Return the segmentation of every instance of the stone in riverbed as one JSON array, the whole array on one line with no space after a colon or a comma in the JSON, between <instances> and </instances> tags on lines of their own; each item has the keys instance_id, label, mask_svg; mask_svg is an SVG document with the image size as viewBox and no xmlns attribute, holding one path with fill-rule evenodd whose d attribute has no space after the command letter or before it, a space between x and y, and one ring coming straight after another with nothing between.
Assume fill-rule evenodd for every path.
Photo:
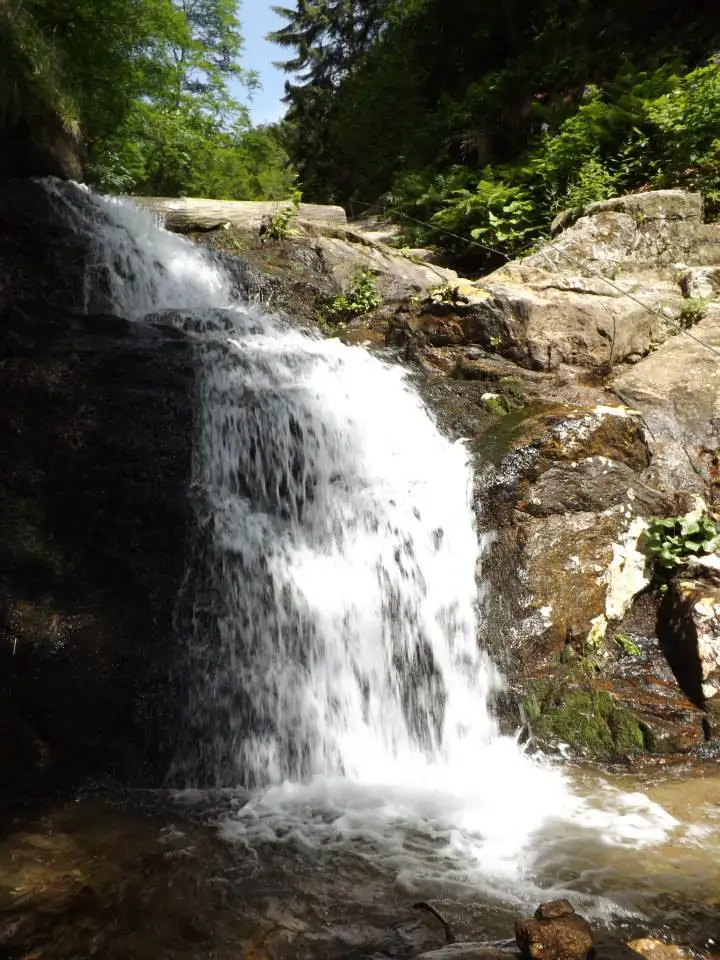
<instances>
[{"instance_id":1,"label":"stone in riverbed","mask_svg":"<svg viewBox=\"0 0 720 960\"><path fill-rule=\"evenodd\" d=\"M593 953L593 938L589 923L582 917L577 915L569 902L565 900L547 902L539 906L533 918L519 918L515 924L517 946L524 957L528 957L532 960L584 960Z\"/></svg>"},{"instance_id":2,"label":"stone in riverbed","mask_svg":"<svg viewBox=\"0 0 720 960\"><path fill-rule=\"evenodd\" d=\"M643 938L633 940L628 942L627 946L636 953L641 955L647 960L689 960L693 955L687 950L673 944L667 944L653 938Z\"/></svg>"},{"instance_id":3,"label":"stone in riverbed","mask_svg":"<svg viewBox=\"0 0 720 960\"><path fill-rule=\"evenodd\" d=\"M538 906L535 915L537 919L548 920L557 919L574 914L575 910L568 900L564 899L544 902Z\"/></svg>"}]
</instances>

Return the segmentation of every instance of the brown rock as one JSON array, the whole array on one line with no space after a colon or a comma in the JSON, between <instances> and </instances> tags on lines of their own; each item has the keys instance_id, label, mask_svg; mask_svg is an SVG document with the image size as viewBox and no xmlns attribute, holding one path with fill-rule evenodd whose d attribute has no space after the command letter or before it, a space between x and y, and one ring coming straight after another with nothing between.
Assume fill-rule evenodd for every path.
<instances>
[{"instance_id":1,"label":"brown rock","mask_svg":"<svg viewBox=\"0 0 720 960\"><path fill-rule=\"evenodd\" d=\"M626 503L633 513L648 516L662 515L666 511L667 499L662 493L650 487L629 467L603 456L594 456L573 462L554 466L547 470L530 489L526 498L517 505L520 509L534 516L543 516L590 511L602 512L615 505Z\"/></svg>"},{"instance_id":2,"label":"brown rock","mask_svg":"<svg viewBox=\"0 0 720 960\"><path fill-rule=\"evenodd\" d=\"M568 901L554 901L540 906L534 918L523 918L516 920L515 927L517 945L522 955L533 960L584 960L591 955L593 948L592 932L587 921L575 913ZM553 916L546 918L538 915L545 909Z\"/></svg>"},{"instance_id":3,"label":"brown rock","mask_svg":"<svg viewBox=\"0 0 720 960\"><path fill-rule=\"evenodd\" d=\"M0 157L0 176L7 177L55 176L65 179L83 180L84 149L79 132L73 124L69 128L49 110L41 108L41 116L30 120L26 117L17 117L9 123L5 122L0 127L4 148Z\"/></svg>"},{"instance_id":4,"label":"brown rock","mask_svg":"<svg viewBox=\"0 0 720 960\"><path fill-rule=\"evenodd\" d=\"M536 919L549 920L571 915L576 912L568 900L562 899L560 900L549 901L539 905L535 913Z\"/></svg>"},{"instance_id":5,"label":"brown rock","mask_svg":"<svg viewBox=\"0 0 720 960\"><path fill-rule=\"evenodd\" d=\"M628 941L627 946L632 950L649 960L689 960L692 956L691 952L673 944L667 944L653 938L642 938Z\"/></svg>"}]
</instances>

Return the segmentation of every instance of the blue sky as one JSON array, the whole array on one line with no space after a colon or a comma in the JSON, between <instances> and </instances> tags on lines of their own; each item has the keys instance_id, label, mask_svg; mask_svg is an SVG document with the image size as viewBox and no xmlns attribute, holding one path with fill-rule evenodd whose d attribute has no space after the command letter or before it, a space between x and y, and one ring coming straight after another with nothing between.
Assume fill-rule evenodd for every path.
<instances>
[{"instance_id":1,"label":"blue sky","mask_svg":"<svg viewBox=\"0 0 720 960\"><path fill-rule=\"evenodd\" d=\"M271 12L271 0L241 0L240 16L245 43L243 67L258 71L263 88L256 92L249 106L253 122L257 124L276 120L283 114L285 107L280 101L283 94L285 74L273 66L273 61L286 59L292 52L265 41L267 33L283 25L284 21ZM272 0L274 3L292 8L294 4L293 0ZM237 91L241 98L245 101L244 91Z\"/></svg>"}]
</instances>

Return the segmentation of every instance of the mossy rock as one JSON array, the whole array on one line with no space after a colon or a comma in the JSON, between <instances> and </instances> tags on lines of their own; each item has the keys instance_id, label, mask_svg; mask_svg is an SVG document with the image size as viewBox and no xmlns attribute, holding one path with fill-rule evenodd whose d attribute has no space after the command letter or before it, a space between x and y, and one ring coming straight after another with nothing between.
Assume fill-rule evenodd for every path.
<instances>
[{"instance_id":1,"label":"mossy rock","mask_svg":"<svg viewBox=\"0 0 720 960\"><path fill-rule=\"evenodd\" d=\"M483 406L486 411L496 416L502 417L506 415L510 412L509 406L505 398L499 395L493 394L488 394L482 400Z\"/></svg>"},{"instance_id":2,"label":"mossy rock","mask_svg":"<svg viewBox=\"0 0 720 960\"><path fill-rule=\"evenodd\" d=\"M542 741L567 743L574 751L597 759L611 760L649 749L645 728L632 712L618 706L607 692L588 689L569 690L559 683L536 681L524 699L524 707L535 736Z\"/></svg>"}]
</instances>

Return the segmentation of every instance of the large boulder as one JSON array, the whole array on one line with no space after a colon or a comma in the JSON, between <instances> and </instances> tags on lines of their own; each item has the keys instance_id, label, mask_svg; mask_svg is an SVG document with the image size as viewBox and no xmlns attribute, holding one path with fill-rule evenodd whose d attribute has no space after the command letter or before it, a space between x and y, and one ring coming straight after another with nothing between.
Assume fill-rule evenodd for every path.
<instances>
[{"instance_id":1,"label":"large boulder","mask_svg":"<svg viewBox=\"0 0 720 960\"><path fill-rule=\"evenodd\" d=\"M432 303L419 311L409 324L429 334L434 343L477 344L532 370L553 370L565 364L607 370L626 361L635 363L689 321L687 297L714 296L715 270L720 264L720 230L702 223L702 197L680 191L655 191L588 205L566 219L566 229L532 255L506 265L474 284L460 281L461 297L447 303L440 313Z\"/></svg>"},{"instance_id":2,"label":"large boulder","mask_svg":"<svg viewBox=\"0 0 720 960\"><path fill-rule=\"evenodd\" d=\"M162 691L171 654L173 610L183 573L189 511L186 499L191 451L193 363L190 347L181 334L157 327L136 327L116 317L72 315L42 303L24 303L5 309L0 316L0 385L4 414L0 428L0 666L3 678L0 708L3 733L0 743L0 801L43 774L94 768L145 768L152 777L163 725L170 723L168 693Z\"/></svg>"},{"instance_id":3,"label":"large boulder","mask_svg":"<svg viewBox=\"0 0 720 960\"><path fill-rule=\"evenodd\" d=\"M562 269L564 260L570 257L582 263L584 269L612 268L622 261L631 261L654 269L660 263L689 262L701 248L701 230L703 219L703 200L700 194L672 189L633 194L590 203L559 214L551 226L552 235L562 234L561 241L547 255ZM535 261L546 257L545 253L535 256Z\"/></svg>"},{"instance_id":4,"label":"large boulder","mask_svg":"<svg viewBox=\"0 0 720 960\"><path fill-rule=\"evenodd\" d=\"M593 279L587 280L575 275L575 266L567 265L562 276L551 278L536 273L526 280L509 271L498 271L483 282L492 297L474 306L468 328L473 342L495 343L498 351L519 364L534 369L553 369L563 364L597 367L608 366L642 356L652 343L669 335L666 320L679 316L682 298L679 289L671 282L657 278L641 280L626 279L611 285Z\"/></svg>"},{"instance_id":5,"label":"large boulder","mask_svg":"<svg viewBox=\"0 0 720 960\"><path fill-rule=\"evenodd\" d=\"M667 490L678 489L704 494L712 502L720 484L718 472L718 451L720 447L720 303L707 306L704 317L686 335L680 334L670 339L638 364L617 373L612 380L613 392L642 415L653 444L653 482Z\"/></svg>"},{"instance_id":6,"label":"large boulder","mask_svg":"<svg viewBox=\"0 0 720 960\"><path fill-rule=\"evenodd\" d=\"M505 452L484 470L482 524L493 531L483 564L483 576L489 585L484 604L486 640L525 707L524 719L536 737L545 742L561 741L577 752L607 759L635 752L669 752L701 746L704 737L701 711L679 687L655 635L659 597L649 590L651 579L640 541L647 519L678 512L678 500L648 483L648 468L652 460L643 422L625 408L600 406L594 409L534 414L505 434ZM645 598L645 609L637 611L635 598L640 592ZM487 450L485 438L477 443L480 456Z\"/></svg>"},{"instance_id":7,"label":"large boulder","mask_svg":"<svg viewBox=\"0 0 720 960\"><path fill-rule=\"evenodd\" d=\"M77 124L64 122L57 114L44 105L23 103L12 94L14 83L0 80L3 88L0 97L0 178L14 178L55 176L63 179L82 180L85 155L84 145Z\"/></svg>"},{"instance_id":8,"label":"large boulder","mask_svg":"<svg viewBox=\"0 0 720 960\"><path fill-rule=\"evenodd\" d=\"M584 918L576 914L571 904L565 899L541 904L536 911L534 917L518 919L515 924L517 945L522 957L532 960L585 960L593 955L593 938L590 926Z\"/></svg>"}]
</instances>

